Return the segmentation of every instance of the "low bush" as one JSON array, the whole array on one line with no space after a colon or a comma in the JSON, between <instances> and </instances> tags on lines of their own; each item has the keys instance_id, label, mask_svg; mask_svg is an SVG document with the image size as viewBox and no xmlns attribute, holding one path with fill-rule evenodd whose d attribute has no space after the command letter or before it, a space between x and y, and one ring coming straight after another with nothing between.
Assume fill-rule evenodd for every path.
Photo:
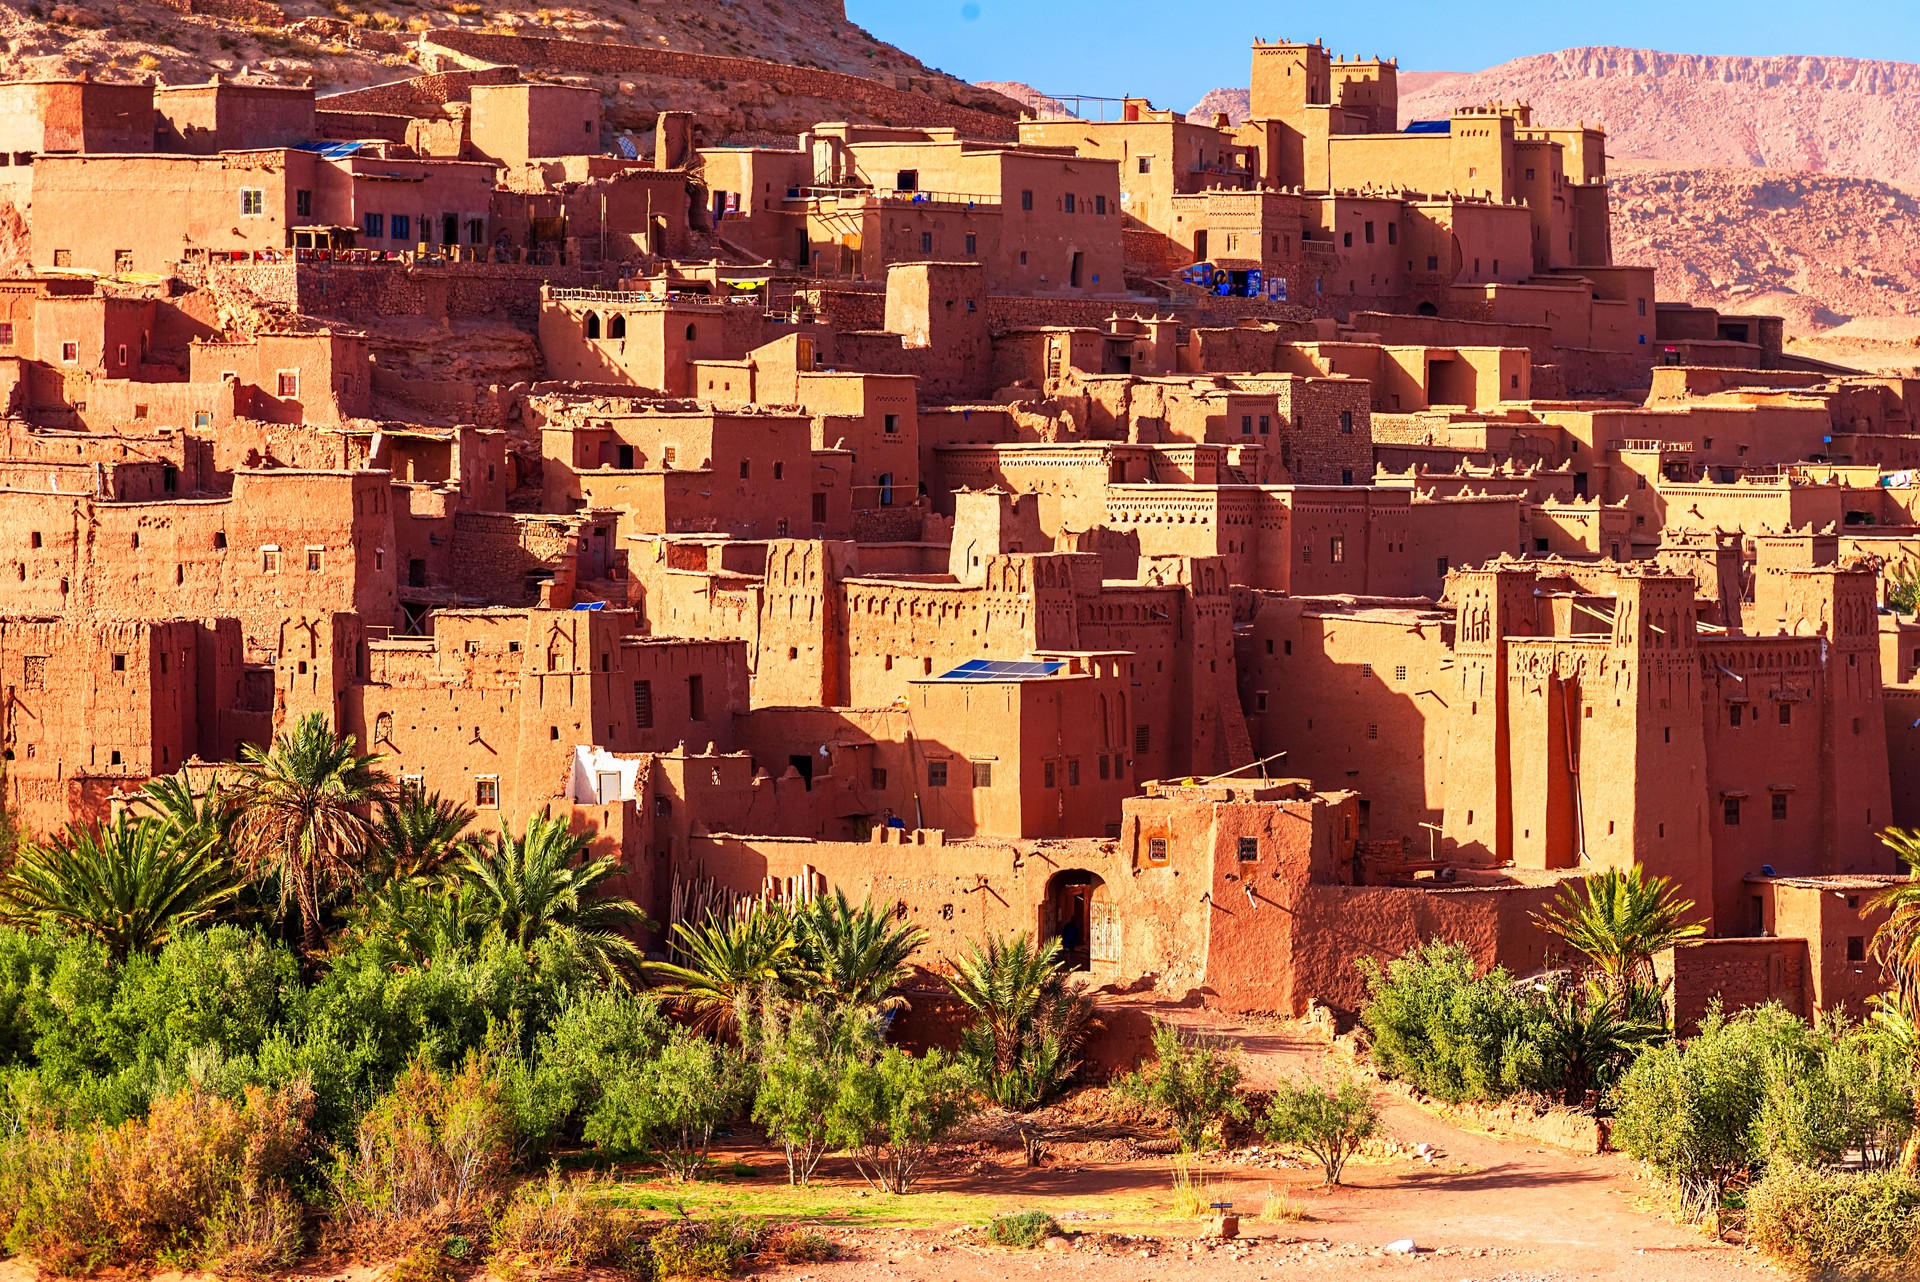
<instances>
[{"instance_id":1,"label":"low bush","mask_svg":"<svg viewBox=\"0 0 1920 1282\"><path fill-rule=\"evenodd\" d=\"M0 1216L7 1251L32 1254L46 1269L59 1273L148 1265L165 1257L192 1263L221 1264L239 1273L288 1263L301 1248L300 1213L285 1183L305 1154L312 1095L302 1085L275 1092L251 1088L239 1103L191 1090L156 1099L146 1117L87 1130L27 1130L12 1137L0 1152Z\"/></svg>"},{"instance_id":2,"label":"low bush","mask_svg":"<svg viewBox=\"0 0 1920 1282\"><path fill-rule=\"evenodd\" d=\"M484 1230L504 1196L513 1157L513 1137L509 1116L483 1056L474 1055L457 1071L443 1074L417 1058L389 1093L378 1099L359 1124L353 1142L338 1155L331 1174L335 1201L335 1226L348 1245L381 1255Z\"/></svg>"},{"instance_id":3,"label":"low bush","mask_svg":"<svg viewBox=\"0 0 1920 1282\"><path fill-rule=\"evenodd\" d=\"M595 1180L590 1176L563 1179L557 1169L550 1169L544 1178L527 1182L513 1192L493 1225L490 1267L497 1274L573 1272L594 1267L619 1265L630 1261L637 1249L638 1220L603 1204L594 1196Z\"/></svg>"},{"instance_id":4,"label":"low bush","mask_svg":"<svg viewBox=\"0 0 1920 1282\"><path fill-rule=\"evenodd\" d=\"M782 1225L769 1230L762 1236L759 1252L762 1259L792 1265L828 1262L840 1254L837 1245L820 1231L796 1225Z\"/></svg>"},{"instance_id":5,"label":"low bush","mask_svg":"<svg viewBox=\"0 0 1920 1282\"><path fill-rule=\"evenodd\" d=\"M1284 1080L1276 1086L1268 1108L1258 1124L1263 1135L1273 1143L1303 1148L1322 1165L1325 1186L1338 1186L1346 1162L1373 1133L1378 1123L1378 1113L1368 1088L1352 1078L1324 1087L1316 1083Z\"/></svg>"},{"instance_id":6,"label":"low bush","mask_svg":"<svg viewBox=\"0 0 1920 1282\"><path fill-rule=\"evenodd\" d=\"M1049 1214L1037 1209L994 1216L986 1226L986 1239L998 1245L1029 1249L1037 1247L1049 1237L1061 1235L1059 1225Z\"/></svg>"},{"instance_id":7,"label":"low bush","mask_svg":"<svg viewBox=\"0 0 1920 1282\"><path fill-rule=\"evenodd\" d=\"M1156 1020L1152 1037L1155 1058L1115 1084L1122 1097L1141 1105L1163 1119L1184 1152L1195 1152L1219 1140L1228 1120L1245 1120L1249 1114L1237 1091L1242 1076L1237 1053L1223 1040L1184 1033L1174 1026Z\"/></svg>"},{"instance_id":8,"label":"low bush","mask_svg":"<svg viewBox=\"0 0 1920 1282\"><path fill-rule=\"evenodd\" d=\"M1772 1066L1807 1054L1812 1032L1806 1024L1776 1004L1727 1016L1712 1011L1687 1043L1656 1048L1640 1056L1609 1096L1616 1111L1612 1132L1615 1142L1632 1156L1646 1162L1678 1188L1687 1215L1697 1218L1717 1211L1728 1187L1745 1178L1765 1160L1758 1126Z\"/></svg>"},{"instance_id":9,"label":"low bush","mask_svg":"<svg viewBox=\"0 0 1920 1282\"><path fill-rule=\"evenodd\" d=\"M1470 953L1458 944L1435 939L1416 952L1381 965L1369 957L1359 962L1370 992L1361 1017L1370 1035L1370 1053L1382 1071L1442 1100L1496 1100L1516 1092L1550 1085L1540 1049L1551 1042L1544 1005L1519 992L1504 968L1480 974Z\"/></svg>"},{"instance_id":10,"label":"low bush","mask_svg":"<svg viewBox=\"0 0 1920 1282\"><path fill-rule=\"evenodd\" d=\"M654 1276L661 1279L686 1278L728 1278L761 1249L761 1229L749 1221L733 1219L708 1222L685 1220L677 1222L656 1233L648 1243Z\"/></svg>"},{"instance_id":11,"label":"low bush","mask_svg":"<svg viewBox=\"0 0 1920 1282\"><path fill-rule=\"evenodd\" d=\"M1920 1273L1920 1185L1912 1177L1892 1172L1847 1173L1817 1170L1781 1161L1747 1192L1747 1230L1750 1240L1780 1264L1804 1276L1837 1279L1906 1279Z\"/></svg>"}]
</instances>

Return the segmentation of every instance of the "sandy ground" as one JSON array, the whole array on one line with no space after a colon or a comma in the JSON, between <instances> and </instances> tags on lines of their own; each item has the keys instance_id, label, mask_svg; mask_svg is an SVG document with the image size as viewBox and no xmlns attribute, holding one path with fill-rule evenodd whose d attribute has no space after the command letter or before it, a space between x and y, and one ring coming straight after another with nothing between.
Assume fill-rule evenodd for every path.
<instances>
[{"instance_id":1,"label":"sandy ground","mask_svg":"<svg viewBox=\"0 0 1920 1282\"><path fill-rule=\"evenodd\" d=\"M1197 1222L1111 1227L1094 1218L1062 1220L1070 1240L1033 1253L989 1247L965 1229L838 1233L848 1254L834 1263L783 1269L766 1275L829 1282L881 1277L909 1282L964 1282L1000 1278L1097 1278L1102 1282L1201 1277L1227 1282L1288 1278L1414 1278L1440 1282L1573 1282L1600 1278L1683 1282L1780 1276L1751 1253L1674 1223L1664 1214L1660 1195L1619 1155L1578 1156L1466 1129L1383 1091L1379 1098L1387 1131L1407 1149L1429 1144L1433 1157L1357 1163L1348 1168L1346 1188L1321 1192L1316 1171L1253 1168L1219 1173L1214 1193L1246 1214L1237 1243L1207 1242ZM1165 1181L1165 1164L1134 1162L1061 1169L1004 1169L984 1187L977 1176L965 1186L1006 1194L1031 1194L1039 1207L1056 1198L1130 1190ZM1181 1017L1236 1036L1246 1046L1249 1086L1269 1085L1278 1074L1324 1073L1333 1057L1324 1045L1293 1025L1222 1023L1202 1011ZM1271 1188L1282 1189L1312 1218L1296 1223L1251 1219ZM1410 1236L1419 1250L1413 1255L1387 1254L1384 1245Z\"/></svg>"}]
</instances>

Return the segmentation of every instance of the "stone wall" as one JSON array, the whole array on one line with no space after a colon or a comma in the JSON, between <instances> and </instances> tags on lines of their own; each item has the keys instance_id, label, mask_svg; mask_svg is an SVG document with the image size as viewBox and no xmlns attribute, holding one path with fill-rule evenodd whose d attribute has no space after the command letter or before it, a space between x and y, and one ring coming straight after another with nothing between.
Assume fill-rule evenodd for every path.
<instances>
[{"instance_id":1,"label":"stone wall","mask_svg":"<svg viewBox=\"0 0 1920 1282\"><path fill-rule=\"evenodd\" d=\"M278 27L286 23L287 15L280 7L265 0L158 0L161 5L179 13L210 17L251 24Z\"/></svg>"},{"instance_id":2,"label":"stone wall","mask_svg":"<svg viewBox=\"0 0 1920 1282\"><path fill-rule=\"evenodd\" d=\"M364 112L415 116L438 115L440 108L449 102L465 100L472 86L516 83L520 78L518 69L512 65L479 69L436 71L407 80L329 95L317 100L318 110L329 112Z\"/></svg>"}]
</instances>

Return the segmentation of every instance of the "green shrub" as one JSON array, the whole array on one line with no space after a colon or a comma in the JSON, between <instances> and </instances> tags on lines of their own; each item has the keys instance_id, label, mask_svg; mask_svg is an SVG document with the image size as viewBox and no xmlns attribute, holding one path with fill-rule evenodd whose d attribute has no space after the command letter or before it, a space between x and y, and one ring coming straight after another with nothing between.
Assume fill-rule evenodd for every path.
<instances>
[{"instance_id":1,"label":"green shrub","mask_svg":"<svg viewBox=\"0 0 1920 1282\"><path fill-rule=\"evenodd\" d=\"M1771 1005L1728 1017L1712 1011L1686 1044L1651 1049L1635 1062L1612 1092L1614 1141L1634 1157L1648 1163L1678 1187L1689 1212L1700 1215L1718 1209L1728 1186L1757 1167L1765 1159L1757 1128L1772 1066L1816 1052L1810 1028L1782 1007Z\"/></svg>"},{"instance_id":2,"label":"green shrub","mask_svg":"<svg viewBox=\"0 0 1920 1282\"><path fill-rule=\"evenodd\" d=\"M780 1005L766 1007L749 1025L759 1050L758 1083L751 1115L766 1128L769 1139L782 1145L791 1184L806 1186L829 1146L829 1112L849 1058L871 1058L878 1053L878 1035L869 1012L856 1006L829 1012L815 1006Z\"/></svg>"},{"instance_id":3,"label":"green shrub","mask_svg":"<svg viewBox=\"0 0 1920 1282\"><path fill-rule=\"evenodd\" d=\"M1304 1148L1322 1164L1326 1186L1339 1185L1345 1164L1377 1127L1379 1115L1368 1088L1350 1077L1334 1085L1324 1087L1316 1083L1282 1080L1275 1088L1267 1110L1258 1123L1262 1133L1270 1142Z\"/></svg>"},{"instance_id":4,"label":"green shrub","mask_svg":"<svg viewBox=\"0 0 1920 1282\"><path fill-rule=\"evenodd\" d=\"M1780 1264L1803 1275L1836 1278L1912 1278L1920 1264L1920 1182L1899 1173L1846 1173L1814 1170L1789 1162L1778 1162L1747 1193L1747 1229L1750 1240Z\"/></svg>"},{"instance_id":5,"label":"green shrub","mask_svg":"<svg viewBox=\"0 0 1920 1282\"><path fill-rule=\"evenodd\" d=\"M862 1175L879 1190L905 1194L938 1143L973 1109L971 1082L965 1068L937 1049L917 1058L891 1047L870 1062L856 1057L845 1062L828 1116L828 1142L849 1152Z\"/></svg>"},{"instance_id":6,"label":"green shrub","mask_svg":"<svg viewBox=\"0 0 1920 1282\"><path fill-rule=\"evenodd\" d=\"M989 1241L999 1245L1030 1249L1037 1247L1049 1237L1061 1235L1058 1223L1048 1214L1037 1209L994 1216L986 1225L986 1235Z\"/></svg>"},{"instance_id":7,"label":"green shrub","mask_svg":"<svg viewBox=\"0 0 1920 1282\"><path fill-rule=\"evenodd\" d=\"M1249 1112L1238 1094L1241 1073L1237 1053L1223 1040L1184 1033L1174 1026L1156 1020L1152 1037L1155 1059L1115 1083L1122 1095L1162 1117L1184 1152L1195 1152L1218 1140L1227 1120L1245 1120Z\"/></svg>"},{"instance_id":8,"label":"green shrub","mask_svg":"<svg viewBox=\"0 0 1920 1282\"><path fill-rule=\"evenodd\" d=\"M1480 975L1470 954L1459 944L1434 939L1416 952L1381 965L1369 957L1359 961L1370 991L1361 1018L1371 1037L1370 1052L1382 1071L1432 1096L1449 1101L1499 1099L1517 1091L1550 1086L1540 1050L1548 1039L1542 1003L1517 991L1504 968Z\"/></svg>"},{"instance_id":9,"label":"green shrub","mask_svg":"<svg viewBox=\"0 0 1920 1282\"><path fill-rule=\"evenodd\" d=\"M735 1053L686 1028L674 1028L660 1052L609 1084L585 1122L583 1137L608 1156L627 1159L652 1152L675 1180L693 1179L705 1163L715 1130L738 1116L752 1088L748 1067Z\"/></svg>"},{"instance_id":10,"label":"green shrub","mask_svg":"<svg viewBox=\"0 0 1920 1282\"><path fill-rule=\"evenodd\" d=\"M1826 1017L1806 1038L1784 1038L1768 1052L1765 1081L1755 1122L1757 1147L1772 1161L1785 1160L1809 1167L1836 1164L1858 1151L1870 1167L1891 1164L1913 1131L1913 1060L1881 1022L1853 1025L1838 1015Z\"/></svg>"}]
</instances>

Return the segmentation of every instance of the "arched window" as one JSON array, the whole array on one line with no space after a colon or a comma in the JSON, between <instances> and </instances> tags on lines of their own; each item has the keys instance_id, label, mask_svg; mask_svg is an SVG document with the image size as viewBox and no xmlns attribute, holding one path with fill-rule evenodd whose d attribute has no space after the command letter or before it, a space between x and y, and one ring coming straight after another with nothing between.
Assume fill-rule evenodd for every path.
<instances>
[{"instance_id":1,"label":"arched window","mask_svg":"<svg viewBox=\"0 0 1920 1282\"><path fill-rule=\"evenodd\" d=\"M376 717L374 729L374 743L390 742L393 724L393 719L390 713L383 712Z\"/></svg>"},{"instance_id":2,"label":"arched window","mask_svg":"<svg viewBox=\"0 0 1920 1282\"><path fill-rule=\"evenodd\" d=\"M598 313L590 312L586 315L585 326L585 336L590 339L599 339L601 335L601 321Z\"/></svg>"},{"instance_id":3,"label":"arched window","mask_svg":"<svg viewBox=\"0 0 1920 1282\"><path fill-rule=\"evenodd\" d=\"M686 340L690 342L696 340L697 336L697 328L695 324L689 323L686 328L685 333Z\"/></svg>"},{"instance_id":4,"label":"arched window","mask_svg":"<svg viewBox=\"0 0 1920 1282\"><path fill-rule=\"evenodd\" d=\"M615 315L609 322L607 333L609 338L620 339L626 337L626 321L624 315Z\"/></svg>"}]
</instances>

